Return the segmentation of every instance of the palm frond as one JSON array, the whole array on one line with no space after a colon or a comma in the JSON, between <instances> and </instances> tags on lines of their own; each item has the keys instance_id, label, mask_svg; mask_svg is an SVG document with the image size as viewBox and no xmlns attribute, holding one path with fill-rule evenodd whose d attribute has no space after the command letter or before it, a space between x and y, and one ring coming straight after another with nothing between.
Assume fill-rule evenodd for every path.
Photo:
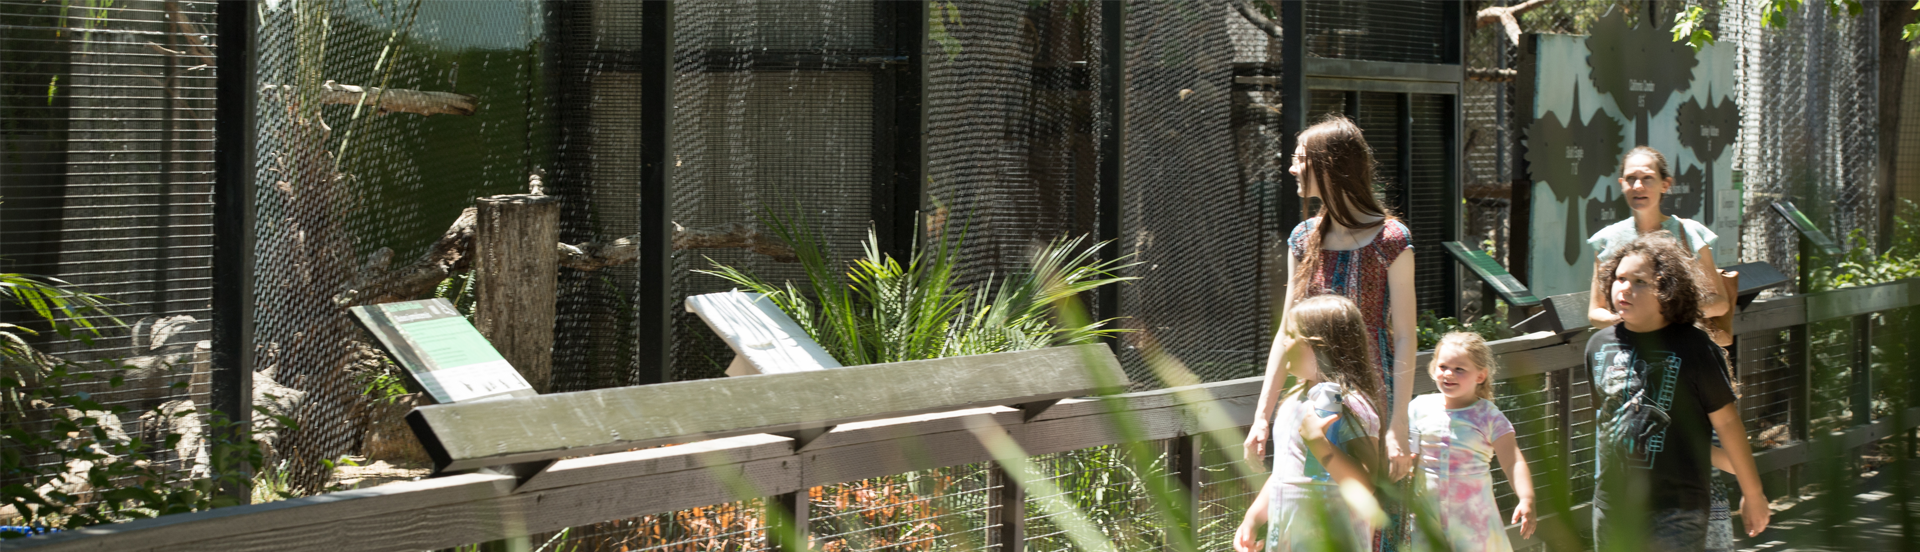
<instances>
[{"instance_id":1,"label":"palm frond","mask_svg":"<svg viewBox=\"0 0 1920 552\"><path fill-rule=\"evenodd\" d=\"M880 250L876 232L870 229L858 257L836 271L822 238L813 232L803 214L769 214L763 218L771 231L790 245L807 279L805 291L793 281L776 286L741 270L711 261L715 269L702 271L767 296L843 366L1042 348L1062 344L1090 342L1124 331L1107 327L1109 321L1062 323L1054 313L1054 306L1100 287L1137 279L1116 274L1136 264L1122 260L1101 261L1097 255L1104 242L1088 246L1086 237L1057 238L1036 249L1027 268L1007 277L990 276L977 291L957 282L957 252L967 233L939 233L929 243L917 238L904 263Z\"/></svg>"}]
</instances>

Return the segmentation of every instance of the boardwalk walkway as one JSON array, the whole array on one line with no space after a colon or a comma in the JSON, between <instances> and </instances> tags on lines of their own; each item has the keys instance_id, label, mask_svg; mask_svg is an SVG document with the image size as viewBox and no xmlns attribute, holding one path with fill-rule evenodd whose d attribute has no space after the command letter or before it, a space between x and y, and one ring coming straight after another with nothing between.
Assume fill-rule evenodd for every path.
<instances>
[{"instance_id":1,"label":"boardwalk walkway","mask_svg":"<svg viewBox=\"0 0 1920 552\"><path fill-rule=\"evenodd\" d=\"M1772 526L1756 538L1746 539L1739 543L1743 551L1755 552L1814 551L1846 552L1867 551L1920 551L1920 535L1903 540L1899 520L1900 512L1890 469L1862 481L1860 487L1844 507L1816 496L1774 513ZM1909 480L1920 484L1920 463L1914 463L1909 470ZM1920 508L1920 497L1908 496L1910 508Z\"/></svg>"}]
</instances>

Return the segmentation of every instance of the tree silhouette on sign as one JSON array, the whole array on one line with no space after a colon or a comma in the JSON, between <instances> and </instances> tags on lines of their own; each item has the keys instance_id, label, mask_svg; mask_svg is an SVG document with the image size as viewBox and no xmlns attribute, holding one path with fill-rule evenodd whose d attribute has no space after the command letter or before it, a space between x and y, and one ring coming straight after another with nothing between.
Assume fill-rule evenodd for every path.
<instances>
[{"instance_id":1,"label":"tree silhouette on sign","mask_svg":"<svg viewBox=\"0 0 1920 552\"><path fill-rule=\"evenodd\" d=\"M1568 263L1575 263L1583 247L1586 234L1581 225L1580 199L1588 195L1597 181L1612 174L1617 159L1623 152L1619 142L1624 128L1619 122L1597 109L1589 110L1581 107L1577 82L1572 84L1573 105L1564 122L1560 116L1551 112L1533 122L1527 130L1527 170L1534 182L1545 182L1558 200L1566 204L1565 247L1563 252Z\"/></svg>"}]
</instances>

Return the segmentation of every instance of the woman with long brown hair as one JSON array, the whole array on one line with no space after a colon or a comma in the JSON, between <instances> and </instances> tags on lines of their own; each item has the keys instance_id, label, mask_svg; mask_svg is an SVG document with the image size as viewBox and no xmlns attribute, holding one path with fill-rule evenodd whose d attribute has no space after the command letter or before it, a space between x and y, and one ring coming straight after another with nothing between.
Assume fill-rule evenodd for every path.
<instances>
[{"instance_id":1,"label":"woman with long brown hair","mask_svg":"<svg viewBox=\"0 0 1920 552\"><path fill-rule=\"evenodd\" d=\"M1374 159L1358 125L1337 114L1300 132L1289 172L1297 177L1301 198L1320 198L1322 205L1315 217L1296 225L1289 238L1289 282L1281 316L1298 301L1315 295L1336 294L1350 298L1366 316L1368 355L1381 372L1386 393L1380 414L1390 423L1384 424L1386 475L1395 481L1404 477L1412 468L1412 456L1408 453L1406 407L1412 396L1414 356L1416 352L1414 266L1410 232L1374 195ZM1260 400L1256 406L1254 425L1245 443L1247 458L1263 457L1271 430L1270 421L1287 370L1282 365L1296 343L1282 331L1276 335L1267 362ZM1393 514L1380 544L1386 549L1397 548L1405 536L1404 515Z\"/></svg>"}]
</instances>

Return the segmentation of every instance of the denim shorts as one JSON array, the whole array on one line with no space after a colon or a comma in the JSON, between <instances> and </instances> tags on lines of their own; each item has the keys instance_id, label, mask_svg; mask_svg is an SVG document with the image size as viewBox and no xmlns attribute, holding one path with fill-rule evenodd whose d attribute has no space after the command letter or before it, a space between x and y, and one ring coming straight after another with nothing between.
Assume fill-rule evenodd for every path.
<instances>
[{"instance_id":1,"label":"denim shorts","mask_svg":"<svg viewBox=\"0 0 1920 552\"><path fill-rule=\"evenodd\" d=\"M1709 513L1705 510L1672 509L1654 510L1644 518L1636 520L1621 515L1609 518L1605 510L1596 509L1593 514L1595 550L1604 552L1611 550L1632 550L1636 552L1699 552L1705 549ZM1639 535L1645 542L1609 542L1618 538L1634 538L1626 535ZM1641 522L1643 527L1623 527L1616 524Z\"/></svg>"}]
</instances>

